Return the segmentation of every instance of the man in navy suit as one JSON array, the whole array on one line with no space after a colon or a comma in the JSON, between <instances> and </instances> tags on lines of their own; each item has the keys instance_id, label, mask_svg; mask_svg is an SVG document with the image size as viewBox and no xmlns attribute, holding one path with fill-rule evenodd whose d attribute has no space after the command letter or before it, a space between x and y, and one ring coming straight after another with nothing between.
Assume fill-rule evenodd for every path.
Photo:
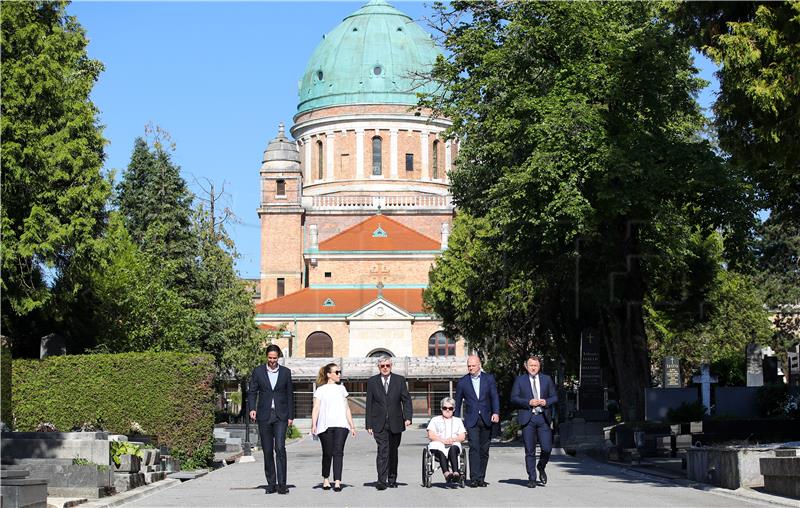
<instances>
[{"instance_id":1,"label":"man in navy suit","mask_svg":"<svg viewBox=\"0 0 800 508\"><path fill-rule=\"evenodd\" d=\"M467 431L469 444L470 487L486 487L485 477L489 456L489 450L493 423L499 422L499 398L494 377L490 374L482 372L480 358L476 355L469 355L467 365L469 373L460 379L457 385L455 397L456 402L454 415L460 417L462 402L466 403L463 419Z\"/></svg>"},{"instance_id":2,"label":"man in navy suit","mask_svg":"<svg viewBox=\"0 0 800 508\"><path fill-rule=\"evenodd\" d=\"M267 347L267 364L256 367L252 373L248 393L248 405L251 409L249 413L251 420L257 420L261 445L264 455L265 474L268 483L266 493L288 494L286 482L287 471L285 442L288 426L292 424L294 412L292 379L291 370L277 363L282 350L276 345L272 344Z\"/></svg>"},{"instance_id":3,"label":"man in navy suit","mask_svg":"<svg viewBox=\"0 0 800 508\"><path fill-rule=\"evenodd\" d=\"M521 427L525 451L525 460L528 477L528 488L536 488L536 471L538 470L540 482L544 485L548 482L545 468L552 450L552 432L550 426L550 408L556 404L558 400L555 385L549 376L541 373L541 360L536 356L530 356L525 363L527 373L520 376L516 379L512 390L511 399L513 405L519 408L518 421ZM538 466L536 462L536 450L537 440L540 446L541 451Z\"/></svg>"}]
</instances>

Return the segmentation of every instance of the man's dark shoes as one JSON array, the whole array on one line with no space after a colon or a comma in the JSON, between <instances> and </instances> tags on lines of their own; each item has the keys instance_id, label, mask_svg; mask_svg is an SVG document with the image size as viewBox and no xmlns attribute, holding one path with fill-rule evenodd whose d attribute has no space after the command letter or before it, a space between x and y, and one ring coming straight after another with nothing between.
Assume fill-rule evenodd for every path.
<instances>
[{"instance_id":1,"label":"man's dark shoes","mask_svg":"<svg viewBox=\"0 0 800 508\"><path fill-rule=\"evenodd\" d=\"M547 475L544 469L538 469L539 473L539 481L543 484L541 485L546 485L548 480Z\"/></svg>"},{"instance_id":2,"label":"man's dark shoes","mask_svg":"<svg viewBox=\"0 0 800 508\"><path fill-rule=\"evenodd\" d=\"M529 480L527 483L527 487L530 488L536 488L536 481L534 480Z\"/></svg>"},{"instance_id":3,"label":"man's dark shoes","mask_svg":"<svg viewBox=\"0 0 800 508\"><path fill-rule=\"evenodd\" d=\"M381 482L377 482L375 486L377 490L382 491L387 489L387 485L385 483Z\"/></svg>"},{"instance_id":4,"label":"man's dark shoes","mask_svg":"<svg viewBox=\"0 0 800 508\"><path fill-rule=\"evenodd\" d=\"M481 486L481 481L479 480L472 480L470 484L468 485L472 488L476 488Z\"/></svg>"},{"instance_id":5,"label":"man's dark shoes","mask_svg":"<svg viewBox=\"0 0 800 508\"><path fill-rule=\"evenodd\" d=\"M481 487L487 487L488 485L488 483L483 480L480 480L479 485Z\"/></svg>"},{"instance_id":6,"label":"man's dark shoes","mask_svg":"<svg viewBox=\"0 0 800 508\"><path fill-rule=\"evenodd\" d=\"M288 487L284 485L280 485L279 487L278 485L277 492L279 494L288 494L289 492L289 491Z\"/></svg>"},{"instance_id":7,"label":"man's dark shoes","mask_svg":"<svg viewBox=\"0 0 800 508\"><path fill-rule=\"evenodd\" d=\"M333 489L334 492L340 492L342 491L342 487L340 486L334 486Z\"/></svg>"},{"instance_id":8,"label":"man's dark shoes","mask_svg":"<svg viewBox=\"0 0 800 508\"><path fill-rule=\"evenodd\" d=\"M390 488L398 488L398 485L396 481L394 480L389 480L388 484L386 485Z\"/></svg>"},{"instance_id":9,"label":"man's dark shoes","mask_svg":"<svg viewBox=\"0 0 800 508\"><path fill-rule=\"evenodd\" d=\"M268 486L267 488L266 486L265 493L268 494L274 494L276 491L276 487L274 486Z\"/></svg>"}]
</instances>

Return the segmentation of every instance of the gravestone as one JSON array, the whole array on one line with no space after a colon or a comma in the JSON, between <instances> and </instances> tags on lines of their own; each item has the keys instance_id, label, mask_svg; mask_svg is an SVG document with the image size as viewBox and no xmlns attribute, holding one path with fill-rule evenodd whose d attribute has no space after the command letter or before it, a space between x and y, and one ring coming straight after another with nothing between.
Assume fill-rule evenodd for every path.
<instances>
[{"instance_id":1,"label":"gravestone","mask_svg":"<svg viewBox=\"0 0 800 508\"><path fill-rule=\"evenodd\" d=\"M705 413L709 415L711 404L711 384L719 382L716 376L711 375L710 370L710 364L702 364L700 374L693 376L693 382L701 384L701 395L702 403L705 409Z\"/></svg>"},{"instance_id":2,"label":"gravestone","mask_svg":"<svg viewBox=\"0 0 800 508\"><path fill-rule=\"evenodd\" d=\"M764 384L771 384L782 383L782 378L779 374L778 363L778 358L775 356L764 356L762 360L763 374L763 378Z\"/></svg>"},{"instance_id":3,"label":"gravestone","mask_svg":"<svg viewBox=\"0 0 800 508\"><path fill-rule=\"evenodd\" d=\"M682 388L682 379L680 371L680 363L678 357L672 356L668 356L664 358L663 367L663 373L662 388Z\"/></svg>"},{"instance_id":4,"label":"gravestone","mask_svg":"<svg viewBox=\"0 0 800 508\"><path fill-rule=\"evenodd\" d=\"M747 386L763 386L764 382L762 356L762 347L753 343L747 344L746 353Z\"/></svg>"},{"instance_id":5,"label":"gravestone","mask_svg":"<svg viewBox=\"0 0 800 508\"><path fill-rule=\"evenodd\" d=\"M789 385L796 386L800 384L800 343L788 351L787 355L789 371Z\"/></svg>"},{"instance_id":6,"label":"gravestone","mask_svg":"<svg viewBox=\"0 0 800 508\"><path fill-rule=\"evenodd\" d=\"M582 413L586 411L592 411L605 412L604 391L602 381L602 373L600 359L601 350L600 337L592 330L587 329L582 332L581 337L580 372L580 382L578 394L578 410Z\"/></svg>"},{"instance_id":7,"label":"gravestone","mask_svg":"<svg viewBox=\"0 0 800 508\"><path fill-rule=\"evenodd\" d=\"M51 333L41 338L40 343L40 359L46 358L49 356L53 356L66 355L66 348L65 339L62 335Z\"/></svg>"}]
</instances>

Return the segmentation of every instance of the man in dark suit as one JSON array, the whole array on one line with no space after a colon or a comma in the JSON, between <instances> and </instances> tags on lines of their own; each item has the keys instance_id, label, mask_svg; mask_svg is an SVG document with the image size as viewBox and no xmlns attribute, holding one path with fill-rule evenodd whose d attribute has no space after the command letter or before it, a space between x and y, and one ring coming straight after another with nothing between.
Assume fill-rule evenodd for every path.
<instances>
[{"instance_id":1,"label":"man in dark suit","mask_svg":"<svg viewBox=\"0 0 800 508\"><path fill-rule=\"evenodd\" d=\"M377 452L376 463L378 479L375 487L379 490L397 487L398 450L401 440L401 433L411 424L412 414L412 404L405 377L392 373L392 357L385 356L378 359L379 374L368 378L366 396L366 429L374 438L377 444Z\"/></svg>"},{"instance_id":2,"label":"man in dark suit","mask_svg":"<svg viewBox=\"0 0 800 508\"><path fill-rule=\"evenodd\" d=\"M278 364L278 359L281 355L281 349L273 344L267 347L267 364L256 367L252 373L248 393L248 407L251 408L249 415L252 421L257 419L261 446L264 456L265 475L268 483L266 493L271 494L277 491L280 494L288 494L286 482L287 470L285 443L288 426L292 424L294 412L293 393L291 370Z\"/></svg>"},{"instance_id":3,"label":"man in dark suit","mask_svg":"<svg viewBox=\"0 0 800 508\"><path fill-rule=\"evenodd\" d=\"M467 362L468 374L461 378L457 385L455 399L455 416L461 416L462 401L465 405L463 421L467 430L469 445L470 487L486 487L485 476L488 464L490 443L493 423L499 422L499 398L494 377L490 374L482 372L480 358L476 355L470 355Z\"/></svg>"},{"instance_id":4,"label":"man in dark suit","mask_svg":"<svg viewBox=\"0 0 800 508\"><path fill-rule=\"evenodd\" d=\"M525 460L528 477L528 488L536 488L536 471L538 470L540 482L544 485L548 482L545 468L552 450L552 432L550 426L550 409L557 403L558 399L555 385L550 377L540 372L541 362L537 356L530 356L525 363L527 373L520 376L515 380L511 397L512 404L520 409L518 417L518 421L521 427L525 450ZM536 450L537 440L540 446L541 451L538 466L536 462Z\"/></svg>"}]
</instances>

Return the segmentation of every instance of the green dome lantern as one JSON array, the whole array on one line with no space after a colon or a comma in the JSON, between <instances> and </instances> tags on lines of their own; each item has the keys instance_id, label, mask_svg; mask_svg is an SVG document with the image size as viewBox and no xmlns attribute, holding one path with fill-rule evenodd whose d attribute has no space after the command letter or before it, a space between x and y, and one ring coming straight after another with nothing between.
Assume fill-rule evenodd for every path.
<instances>
[{"instance_id":1,"label":"green dome lantern","mask_svg":"<svg viewBox=\"0 0 800 508\"><path fill-rule=\"evenodd\" d=\"M395 104L412 106L418 103L417 93L430 93L436 88L419 76L430 71L437 57L440 53L431 36L406 15L383 0L371 0L346 18L340 24L324 37L311 56L299 86L298 114L329 106L363 104Z\"/></svg>"}]
</instances>

